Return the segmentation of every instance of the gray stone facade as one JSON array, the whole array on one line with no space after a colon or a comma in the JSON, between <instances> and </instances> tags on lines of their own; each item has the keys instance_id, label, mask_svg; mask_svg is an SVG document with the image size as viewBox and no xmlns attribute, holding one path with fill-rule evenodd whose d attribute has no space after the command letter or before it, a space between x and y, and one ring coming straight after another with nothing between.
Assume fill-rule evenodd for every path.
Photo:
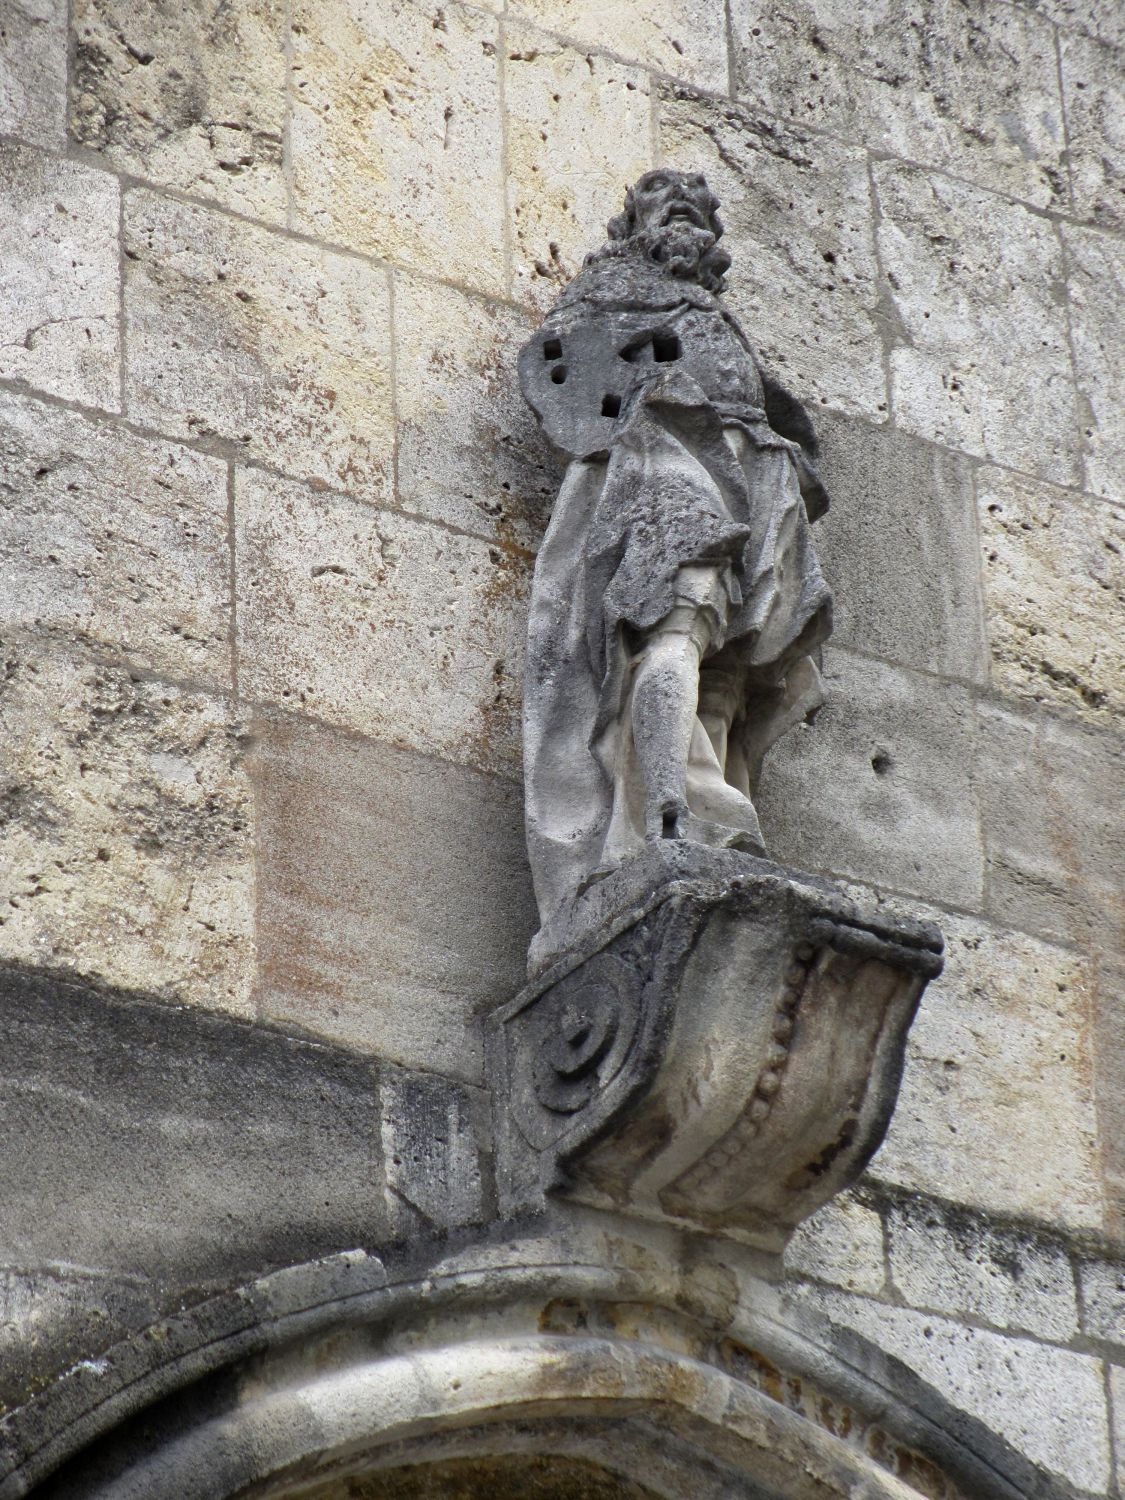
<instances>
[{"instance_id":1,"label":"gray stone facade","mask_svg":"<svg viewBox=\"0 0 1125 1500\"><path fill-rule=\"evenodd\" d=\"M1037 1497L1125 1495L1125 991L1123 286L1122 21L1105 0L914 0L896 9L687 0L336 0L149 8L105 0L0 0L0 1067L5 1125L0 1221L0 1494L179 1496L227 1492L349 1494L342 1453L406 1466L385 1494L446 1494L469 1459L495 1495L521 1453L523 1494L738 1494L736 1471L773 1493ZM732 1237L680 1235L604 1211L503 1218L483 1022L520 988L536 911L523 844L519 722L529 582L559 473L519 394L515 360L633 180L657 163L705 172L720 199L735 265L727 299L766 360L812 410L832 507L816 530L837 624L822 659L827 705L767 758L756 802L770 853L877 910L925 916L946 934L946 968L922 999L889 1136L858 1184L802 1225L780 1264ZM393 1394L404 1426L359 1431L346 1415ZM318 1405L330 1369L341 1401ZM183 1467L156 1481L177 1442Z\"/></svg>"}]
</instances>

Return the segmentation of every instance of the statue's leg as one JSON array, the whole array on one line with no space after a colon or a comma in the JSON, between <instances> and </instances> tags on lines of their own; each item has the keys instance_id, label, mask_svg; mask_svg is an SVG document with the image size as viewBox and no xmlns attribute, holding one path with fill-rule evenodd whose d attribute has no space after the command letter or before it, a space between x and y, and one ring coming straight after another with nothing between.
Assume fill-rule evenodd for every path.
<instances>
[{"instance_id":1,"label":"statue's leg","mask_svg":"<svg viewBox=\"0 0 1125 1500\"><path fill-rule=\"evenodd\" d=\"M699 700L699 667L712 633L709 612L691 604L679 604L646 636L635 670L632 697L632 724L633 740L645 784L645 830L647 838L681 837L681 823L687 816L687 764Z\"/></svg>"}]
</instances>

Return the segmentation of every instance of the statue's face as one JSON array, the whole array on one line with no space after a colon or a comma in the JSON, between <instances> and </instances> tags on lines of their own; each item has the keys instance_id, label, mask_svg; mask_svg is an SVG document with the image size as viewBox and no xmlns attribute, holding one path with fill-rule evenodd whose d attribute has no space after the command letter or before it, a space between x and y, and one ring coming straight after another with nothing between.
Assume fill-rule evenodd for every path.
<instances>
[{"instance_id":1,"label":"statue's face","mask_svg":"<svg viewBox=\"0 0 1125 1500\"><path fill-rule=\"evenodd\" d=\"M699 230L716 234L715 213L719 205L702 174L659 169L644 174L633 187L633 206L638 230L658 233L674 225L690 225Z\"/></svg>"}]
</instances>

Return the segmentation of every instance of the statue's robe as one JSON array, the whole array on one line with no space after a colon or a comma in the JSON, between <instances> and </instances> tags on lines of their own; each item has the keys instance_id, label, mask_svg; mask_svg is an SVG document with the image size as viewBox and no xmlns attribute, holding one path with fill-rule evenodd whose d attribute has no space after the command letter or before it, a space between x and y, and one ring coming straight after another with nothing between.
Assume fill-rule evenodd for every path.
<instances>
[{"instance_id":1,"label":"statue's robe","mask_svg":"<svg viewBox=\"0 0 1125 1500\"><path fill-rule=\"evenodd\" d=\"M568 443L556 425L551 434L570 459L534 572L525 678L524 743L528 848L542 920L595 876L619 863L644 842L643 788L632 742L629 711L630 665L645 634L685 598L685 580L706 578L721 595L709 613L713 632L700 681L733 684L739 705L722 767L701 722L696 724L688 770L688 808L712 830L712 842L760 848L751 797L764 753L781 733L814 711L823 699L811 654L831 629L831 599L813 550L809 518L827 505L808 449L770 427L762 371L737 323L712 293L655 265L628 258L592 259L559 299L533 341L535 352L580 346L584 330L609 330L628 350L630 390L604 444L589 452L589 436ZM811 437L811 428L797 403L773 386L791 430ZM648 329L657 331L659 343L644 343Z\"/></svg>"}]
</instances>

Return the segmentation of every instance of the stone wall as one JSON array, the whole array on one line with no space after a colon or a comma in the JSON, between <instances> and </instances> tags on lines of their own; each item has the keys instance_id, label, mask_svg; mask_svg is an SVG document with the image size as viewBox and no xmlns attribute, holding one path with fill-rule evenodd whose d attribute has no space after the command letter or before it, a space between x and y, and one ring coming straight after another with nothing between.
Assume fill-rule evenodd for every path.
<instances>
[{"instance_id":1,"label":"stone wall","mask_svg":"<svg viewBox=\"0 0 1125 1500\"><path fill-rule=\"evenodd\" d=\"M5 1060L27 1149L8 1157L0 1282L24 1356L7 1396L164 1304L177 1286L232 1274L185 1198L137 1189L130 1216L161 1216L163 1239L103 1234L133 1156L104 1156L78 1211L56 1122L93 1086L68 1051L81 1007L104 1037L155 1028L140 1048L246 1056L265 1101L299 1054L331 1072L352 1164L336 1162L324 1208L304 1174L250 1258L264 1262L491 1213L479 1016L518 986L534 912L522 846L519 770L520 647L531 565L557 479L514 380L515 351L640 172L659 160L704 169L722 199L734 265L729 299L767 359L817 414L833 508L817 532L838 605L826 709L770 755L762 819L776 857L929 910L948 934L947 974L926 993L894 1126L862 1189L812 1220L790 1249L791 1292L872 1338L1055 1474L1096 1495L1125 1485L1125 904L1125 738L1125 424L1125 153L1122 13L1106 0L919 0L897 7L697 0L317 0L141 5L125 0L0 0L0 475L3 620L0 951L21 972L11 1026L44 1028ZM200 1179L240 1223L256 1216L263 1162L307 1131L299 1098L234 1173ZM210 1119L189 1079L173 1100L140 1079L134 1112ZM61 979L68 1004L42 1004L38 971ZM379 1202L361 1202L358 1159Z\"/></svg>"}]
</instances>

